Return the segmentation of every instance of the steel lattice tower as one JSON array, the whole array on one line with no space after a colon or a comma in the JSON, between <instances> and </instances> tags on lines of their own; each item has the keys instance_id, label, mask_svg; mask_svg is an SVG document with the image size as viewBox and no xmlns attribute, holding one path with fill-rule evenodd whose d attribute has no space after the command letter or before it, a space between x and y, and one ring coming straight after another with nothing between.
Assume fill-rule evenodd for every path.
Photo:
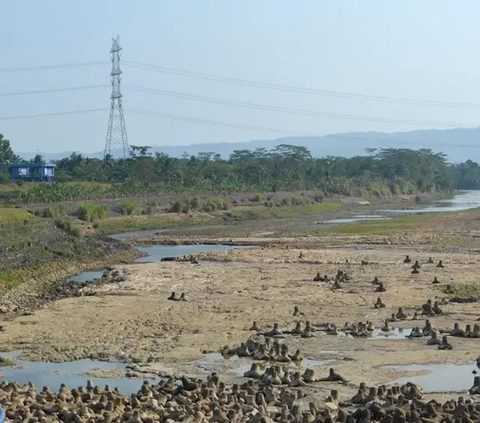
<instances>
[{"instance_id":1,"label":"steel lattice tower","mask_svg":"<svg viewBox=\"0 0 480 423\"><path fill-rule=\"evenodd\" d=\"M119 42L119 36L116 38L112 38L112 46L110 51L112 64L111 77L112 90L111 97L111 103L109 119L106 138L104 156L110 155L113 148L121 148L123 151L123 158L127 158L129 151L129 147L122 104L121 81L121 76L122 72L120 68L121 49Z\"/></svg>"}]
</instances>

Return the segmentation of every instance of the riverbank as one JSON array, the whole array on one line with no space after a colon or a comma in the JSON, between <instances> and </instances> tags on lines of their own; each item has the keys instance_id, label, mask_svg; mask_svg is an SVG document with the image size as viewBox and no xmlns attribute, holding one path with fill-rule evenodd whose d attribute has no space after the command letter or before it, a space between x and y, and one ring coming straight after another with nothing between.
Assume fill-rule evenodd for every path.
<instances>
[{"instance_id":1,"label":"riverbank","mask_svg":"<svg viewBox=\"0 0 480 423\"><path fill-rule=\"evenodd\" d=\"M308 222L322 219L326 220L346 217L355 213L372 214L376 207L399 209L413 209L420 206L424 206L436 200L451 197L454 193L419 193L420 203L416 201L418 195L403 195L384 197L369 197L368 201L361 197L334 196L326 198L317 192L299 191L300 192L259 193L241 193L226 195L216 198L211 196L189 197L175 196L139 199L109 200L95 201L95 207L99 210L94 210L93 202L89 212L98 215L92 221L78 222L79 208L90 202L61 202L61 212L63 216L79 225L82 231L93 232L108 235L131 231L158 229L190 230L200 226L241 226L245 224L260 227L271 219L280 222L303 219ZM28 205L30 211L38 215L59 215L59 206L49 204Z\"/></svg>"},{"instance_id":2,"label":"riverbank","mask_svg":"<svg viewBox=\"0 0 480 423\"><path fill-rule=\"evenodd\" d=\"M1 233L0 242L0 306L3 311L34 309L39 306L38 301L48 293L55 290L55 286L71 276L95 266L104 266L124 262L132 262L137 258L141 256L140 252L130 245L108 237L92 234L85 236L60 225L53 219L39 218L30 214L28 218L6 223L0 220L0 229Z\"/></svg>"},{"instance_id":3,"label":"riverbank","mask_svg":"<svg viewBox=\"0 0 480 423\"><path fill-rule=\"evenodd\" d=\"M289 207L238 206L231 210L223 211L186 213L170 213L110 216L96 219L92 222L80 220L70 215L78 206L71 206L71 211L60 205L31 210L31 214L22 209L14 208L0 209L6 212L0 215L0 222L3 237L0 241L0 249L3 253L0 258L0 291L4 293L32 279L32 283L25 286L37 286L35 279L56 281L88 268L95 268L104 258L110 263L116 262L113 257L128 261L136 254L117 254L133 247L119 241L112 241L105 235L117 231L121 231L139 228L160 228L173 231L176 236L189 235L196 233L204 237L239 237L260 238L274 232L276 237L311 232L317 224L315 220L320 218L326 221L356 212L368 213L373 210L372 205L353 198L337 198L338 201L329 201ZM409 205L413 198L403 197L381 204L385 207L391 207L399 201ZM99 204L97 209L85 208L86 213L101 212ZM293 198L283 195L282 200Z\"/></svg>"},{"instance_id":4,"label":"riverbank","mask_svg":"<svg viewBox=\"0 0 480 423\"><path fill-rule=\"evenodd\" d=\"M443 260L445 267L441 269L425 264L430 255L418 249L389 250L373 248L366 251L347 248L318 248L305 251L292 248L259 247L246 249L196 254L199 264L172 262L123 265L118 267L126 277L126 281L88 288L94 295L63 299L37 311L32 315L18 317L6 323L7 330L0 334L0 350L22 350L22 358L33 360L68 361L86 358L106 358L141 364L138 375L163 373L202 376L204 371L197 361L206 358L206 354L222 350L226 344L232 349L255 334L248 330L255 320L262 331L270 330L274 322L283 330L291 330L297 321L309 321L315 324L330 322L341 328L347 322L371 321L379 329L382 322L401 307L411 318L392 325L405 328L405 335L415 326L424 326L424 321L412 321L411 317L429 299L449 296L443 293L446 282L456 281L461 272L461 284L477 284L477 257L472 254L433 255L434 261ZM293 351L299 348L303 356L318 363L311 366L320 377L331 365L355 384L367 380L372 384L385 383L413 372L381 367L387 365L446 363L464 364L474 360L478 354L477 339L452 338L453 352L439 350L423 341L353 338L316 332L313 338L287 337L288 347ZM446 314L430 317L432 324L439 329L452 328L455 321L473 326L478 318L477 305L447 303L441 306ZM237 381L242 369L251 365L249 359L236 360L217 359L209 365L226 380ZM334 276L340 268L352 278L337 289L332 288L332 283L314 282L316 272ZM420 275L412 275L410 265L403 263L404 254L411 254L413 259L419 259L423 265ZM371 280L376 276L385 283L386 292L377 294ZM187 302L174 302L167 300L171 292L185 293ZM386 308L373 308L378 296L382 298ZM354 395L351 387L341 387L343 394ZM293 316L294 305L299 307L301 316ZM441 285L431 285L435 275L441 281Z\"/></svg>"},{"instance_id":5,"label":"riverbank","mask_svg":"<svg viewBox=\"0 0 480 423\"><path fill-rule=\"evenodd\" d=\"M249 330L255 320L261 332L270 330L275 322L283 332L291 331L299 322L303 331L307 320L316 328L308 337L285 335L285 341L291 354L298 349L305 360L294 365L303 372L308 367L319 377L326 376L331 365L352 383L337 387L343 397L352 397L359 383L367 380L373 385L391 382L402 376L415 377L419 374L410 368L391 368L386 365L424 364L469 366L478 354L477 339L448 337L454 351L440 349L427 343L428 336L412 340L405 339L413 327L425 327L424 319L413 320L414 313L420 314L425 302L439 300L443 313L430 316L430 321L436 329L449 332L456 321L473 328L478 318L478 303L461 303L449 302L456 295L478 295L480 287L477 278L480 225L479 210L430 215L420 218L406 217L382 222L386 234L373 231L348 232L344 229L380 224L376 222L347 225L331 225L327 231L298 236L299 222L305 222L304 218L288 219L283 231L275 221L276 233L259 235L261 226L252 221L239 224L239 232L257 234L253 236L234 237L235 224L209 232L211 227L182 232L143 235L123 240L109 240L135 253L134 246L184 244L186 260L113 265L122 277L84 286L72 296L58 296L62 301L55 301L55 292L46 290L46 295L53 294L52 301L34 303L29 312L4 315L4 331L0 332L0 351L21 351L21 359L37 361L68 362L75 367L75 360L97 359L130 364L127 373L130 378L156 378L167 375L202 377L213 370L229 383L244 383L243 373L252 365L253 358L226 358L218 354L237 347L250 338L261 341L259 334ZM342 331L346 321L351 325L369 321L376 329L367 336L353 336ZM249 248L220 251L189 252L187 247L203 243L245 246ZM19 300L41 299L31 284L20 285L8 294ZM386 320L401 307L409 317L392 323L392 336L386 339L380 331ZM411 263L402 263L407 254L422 264L419 274L411 274ZM83 262L88 267L104 268L107 263L97 257L95 266L91 256ZM327 333L319 324L332 323L340 330ZM385 292L376 292L375 276L384 284ZM168 300L173 290L178 298L183 292L187 301ZM320 384L316 390L323 395L329 393L329 385ZM339 270L350 276L334 282ZM386 307L374 308L379 296ZM46 273L41 281L53 288ZM316 277L328 275L329 281L323 282ZM121 377L123 372L118 371L111 377ZM448 236L457 243L445 243ZM440 259L445 267L435 267ZM293 315L295 305L300 311Z\"/></svg>"}]
</instances>

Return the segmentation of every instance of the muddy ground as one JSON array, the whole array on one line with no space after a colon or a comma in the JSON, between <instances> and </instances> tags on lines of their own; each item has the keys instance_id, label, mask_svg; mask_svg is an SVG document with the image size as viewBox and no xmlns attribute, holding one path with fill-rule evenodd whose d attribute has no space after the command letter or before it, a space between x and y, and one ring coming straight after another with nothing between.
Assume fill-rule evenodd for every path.
<instances>
[{"instance_id":1,"label":"muddy ground","mask_svg":"<svg viewBox=\"0 0 480 423\"><path fill-rule=\"evenodd\" d=\"M401 307L411 316L429 299L448 297L442 291L447 283L478 285L479 256L471 251L455 253L431 253L431 246L334 246L332 241L310 237L308 251L289 247L288 239L278 246L278 239L262 239L263 243L272 245L239 250L198 254L199 264L172 262L150 263L118 266L126 273L126 281L89 289L96 295L59 300L27 316L21 316L5 323L7 329L0 333L0 351L23 350L23 358L33 360L68 361L89 357L103 357L141 363L135 370L139 376L143 372L162 372L204 377L208 371L217 371L225 379L236 380L251 364L250 359L226 360L207 354L217 352L226 345L234 348L254 334L248 330L254 320L267 331L277 322L281 329L293 329L296 321L317 323L330 322L342 327L345 322L372 321L378 329L384 320ZM317 377L326 376L330 365L353 384L340 387L343 395L353 394L358 383L366 381L369 385L390 382L402 376L415 374L382 368L386 365L445 363L464 364L473 362L479 354L480 339L449 338L453 346L453 351L442 351L426 344L427 338L411 340L360 339L315 332L315 337L307 339L288 337L286 341L291 352L299 348L304 357L310 359ZM436 328L452 328L455 322L474 325L480 316L478 304L451 304L442 306L445 314L430 319ZM316 273L334 276L340 268L351 276L351 281L334 291L331 283L312 281ZM419 274L411 275L410 265L402 263L406 253L423 263L431 256L436 262L441 259L445 265L443 269L424 263ZM424 326L424 321L406 321L392 325L405 328L407 335L413 326ZM187 302L173 302L166 299L172 291L186 294ZM376 275L388 290L380 295L371 282ZM373 304L379 295L387 307L375 310ZM331 384L324 383L315 388L323 392L331 389ZM292 316L294 306L298 306L304 315L296 317ZM442 284L431 285L436 275Z\"/></svg>"}]
</instances>

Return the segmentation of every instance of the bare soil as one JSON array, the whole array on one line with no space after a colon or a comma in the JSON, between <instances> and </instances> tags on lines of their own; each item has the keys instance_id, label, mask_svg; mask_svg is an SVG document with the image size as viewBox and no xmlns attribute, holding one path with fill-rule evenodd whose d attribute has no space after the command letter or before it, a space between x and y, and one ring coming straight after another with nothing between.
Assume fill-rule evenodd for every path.
<instances>
[{"instance_id":1,"label":"bare soil","mask_svg":"<svg viewBox=\"0 0 480 423\"><path fill-rule=\"evenodd\" d=\"M23 350L23 359L65 361L102 355L137 362L149 362L148 366L139 367L140 371L204 376L207 371L218 371L224 378L235 380L250 367L250 359L218 360L205 354L219 351L225 344L233 348L253 335L249 328L254 320L267 331L277 322L281 329L292 329L297 321L331 322L341 327L347 322L372 321L378 329L384 320L401 307L411 316L429 299L447 297L442 291L446 283L480 285L478 281L479 256L471 251L432 254L430 246L341 246L328 245L323 238L308 237L308 251L288 246L299 244L301 239L284 239L281 246L278 239L262 239L262 243L272 245L239 250L197 254L200 264L167 262L118 266L127 274L126 281L92 288L96 295L58 300L28 316L20 316L5 323L6 331L0 333L0 350ZM389 382L406 374L397 370L385 369L385 365L446 363L463 364L472 362L478 357L480 339L449 338L453 346L453 351L442 351L425 343L427 338L415 340L377 340L328 335L316 331L316 336L309 339L286 337L290 351L299 348L304 357L313 360L332 360L328 363L313 366L317 377L326 376L331 366L353 383L340 389L347 396L355 391L353 386L365 381L370 385ZM478 304L451 304L442 306L446 314L429 319L436 328L452 328L455 322L474 325L480 316ZM334 276L340 268L353 278L338 290L333 290L331 283L312 281L316 273ZM433 264L423 264L419 275L411 275L410 265L402 263L406 253L423 263L431 256L435 262L442 260L446 268L440 269ZM423 327L424 321L405 321L392 326L405 328L407 335L413 326ZM172 291L186 294L187 302L173 302L166 299ZM376 275L388 290L380 295L371 282ZM373 304L379 295L387 307L375 310ZM295 305L305 314L299 317L291 316ZM441 285L431 285L435 275L441 281ZM332 388L326 383L320 390ZM367 260L369 264L361 265L362 260Z\"/></svg>"}]
</instances>

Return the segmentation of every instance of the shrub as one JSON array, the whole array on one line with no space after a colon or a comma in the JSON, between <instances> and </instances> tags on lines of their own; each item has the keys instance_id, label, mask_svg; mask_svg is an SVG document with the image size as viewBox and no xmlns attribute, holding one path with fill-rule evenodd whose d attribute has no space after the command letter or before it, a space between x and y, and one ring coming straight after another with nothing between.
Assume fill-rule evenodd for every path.
<instances>
[{"instance_id":1,"label":"shrub","mask_svg":"<svg viewBox=\"0 0 480 423\"><path fill-rule=\"evenodd\" d=\"M259 203L263 201L264 201L264 197L262 193L255 193L251 199L252 202L256 202Z\"/></svg>"},{"instance_id":2,"label":"shrub","mask_svg":"<svg viewBox=\"0 0 480 423\"><path fill-rule=\"evenodd\" d=\"M196 211L211 212L217 210L227 210L231 208L231 203L229 199L209 199L206 203L202 203L198 197L194 197L184 200L186 201L177 201L170 205L168 212L179 213L187 213L190 211Z\"/></svg>"},{"instance_id":3,"label":"shrub","mask_svg":"<svg viewBox=\"0 0 480 423\"><path fill-rule=\"evenodd\" d=\"M390 187L390 189L393 195L399 195L403 192L401 192L401 187L396 183L392 183Z\"/></svg>"},{"instance_id":4,"label":"shrub","mask_svg":"<svg viewBox=\"0 0 480 423\"><path fill-rule=\"evenodd\" d=\"M291 198L291 202L292 206L301 206L311 204L311 200L307 197L303 196L292 196Z\"/></svg>"},{"instance_id":5,"label":"shrub","mask_svg":"<svg viewBox=\"0 0 480 423\"><path fill-rule=\"evenodd\" d=\"M77 238L82 238L82 233L80 229L81 228L75 227L73 226L71 221L67 221L63 219L56 219L55 222L55 226L60 229L64 230L66 233L71 235Z\"/></svg>"},{"instance_id":6,"label":"shrub","mask_svg":"<svg viewBox=\"0 0 480 423\"><path fill-rule=\"evenodd\" d=\"M81 220L92 222L97 219L101 219L106 218L108 213L108 209L106 205L98 205L89 203L85 203L78 206L77 215Z\"/></svg>"},{"instance_id":7,"label":"shrub","mask_svg":"<svg viewBox=\"0 0 480 423\"><path fill-rule=\"evenodd\" d=\"M230 200L227 198L226 198L222 200L222 206L223 210L228 210L230 209L232 204Z\"/></svg>"},{"instance_id":8,"label":"shrub","mask_svg":"<svg viewBox=\"0 0 480 423\"><path fill-rule=\"evenodd\" d=\"M182 211L182 202L180 201L175 201L170 207L168 211L170 212L179 213Z\"/></svg>"},{"instance_id":9,"label":"shrub","mask_svg":"<svg viewBox=\"0 0 480 423\"><path fill-rule=\"evenodd\" d=\"M122 215L131 215L135 212L139 210L139 205L137 202L131 201L125 201L120 204L120 208Z\"/></svg>"},{"instance_id":10,"label":"shrub","mask_svg":"<svg viewBox=\"0 0 480 423\"><path fill-rule=\"evenodd\" d=\"M52 218L57 219L66 215L66 209L64 204L59 204L59 205L48 207L43 209L38 215L40 215L44 218Z\"/></svg>"},{"instance_id":11,"label":"shrub","mask_svg":"<svg viewBox=\"0 0 480 423\"><path fill-rule=\"evenodd\" d=\"M188 200L188 201L190 205L191 209L196 210L198 210L200 207L201 203L199 198L198 197L194 197Z\"/></svg>"}]
</instances>

